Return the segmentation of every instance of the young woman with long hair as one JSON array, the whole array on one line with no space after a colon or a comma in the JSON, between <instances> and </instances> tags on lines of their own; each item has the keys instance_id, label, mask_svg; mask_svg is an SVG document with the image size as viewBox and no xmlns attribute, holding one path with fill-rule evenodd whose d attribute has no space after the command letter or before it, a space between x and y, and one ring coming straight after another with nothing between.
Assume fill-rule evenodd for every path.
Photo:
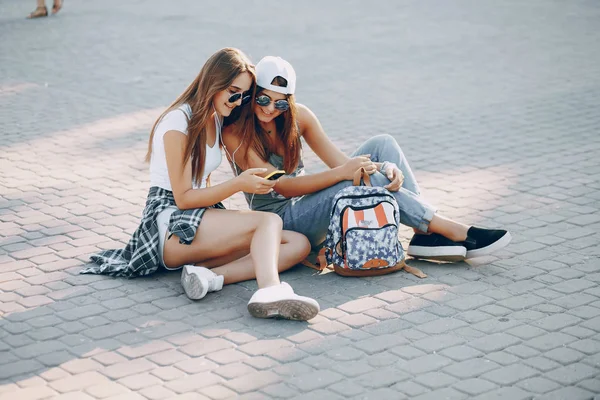
<instances>
[{"instance_id":1,"label":"young woman with long hair","mask_svg":"<svg viewBox=\"0 0 600 400\"><path fill-rule=\"evenodd\" d=\"M356 171L363 167L371 176L371 184L384 187L396 197L400 210L400 222L414 228L415 233L406 254L419 258L456 261L488 254L507 245L512 238L507 230L493 230L467 226L442 216L420 198L419 187L410 166L396 140L390 135L377 135L366 141L350 158L337 148L327 136L314 113L307 107L295 102L296 75L292 66L286 61L278 57L267 56L256 65L257 87L252 105L253 113L227 126L223 134L225 146L233 156L230 160L237 175L248 168L266 168L267 174L275 170L286 170L286 176L278 180L273 192L262 194L245 194L251 209L276 213L283 219L283 228L305 234L313 246L318 246L325 238L329 222L332 198L343 188L351 185ZM305 175L302 154L301 137L330 169L317 174Z\"/></svg>"},{"instance_id":2,"label":"young woman with long hair","mask_svg":"<svg viewBox=\"0 0 600 400\"><path fill-rule=\"evenodd\" d=\"M220 290L223 285L256 278L259 289L252 297L248 305L249 312L256 317L278 317L307 321L319 312L319 304L313 299L296 295L288 284L279 280L278 272L289 268L304 259L311 249L304 235L288 231L282 232L282 219L275 214L262 212L225 210L219 202L240 191L261 195L269 194L276 183L258 176L267 171L263 168L250 169L227 181L213 186L207 185L209 174L218 167L221 161L221 128L223 118L229 116L233 110L249 100L255 85L254 68L244 53L235 48L224 48L212 55L205 64L196 78L189 86L158 119L152 129L146 158L150 165L150 189L141 224L125 249L104 251L90 258L98 265L86 269L82 273L100 273L122 276L148 275L162 266L168 269L182 269L181 281L185 292L190 299L201 299L207 292Z\"/></svg>"}]
</instances>

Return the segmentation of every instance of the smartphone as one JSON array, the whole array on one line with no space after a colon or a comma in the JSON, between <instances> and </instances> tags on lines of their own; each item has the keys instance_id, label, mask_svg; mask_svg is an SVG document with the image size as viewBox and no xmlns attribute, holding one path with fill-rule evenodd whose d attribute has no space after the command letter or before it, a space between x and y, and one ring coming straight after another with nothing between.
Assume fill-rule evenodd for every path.
<instances>
[{"instance_id":1,"label":"smartphone","mask_svg":"<svg viewBox=\"0 0 600 400\"><path fill-rule=\"evenodd\" d=\"M266 176L265 175L265 179L272 180L276 180L286 174L286 172L282 170L276 170Z\"/></svg>"}]
</instances>

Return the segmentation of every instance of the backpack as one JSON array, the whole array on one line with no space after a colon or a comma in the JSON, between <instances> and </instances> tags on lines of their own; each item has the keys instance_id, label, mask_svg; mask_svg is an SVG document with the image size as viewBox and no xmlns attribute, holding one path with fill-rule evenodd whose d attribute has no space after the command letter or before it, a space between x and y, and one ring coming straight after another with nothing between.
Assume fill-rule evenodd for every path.
<instances>
[{"instance_id":1,"label":"backpack","mask_svg":"<svg viewBox=\"0 0 600 400\"><path fill-rule=\"evenodd\" d=\"M395 198L389 191L382 187L371 187L369 175L362 169L357 172L354 181L354 185L340 190L333 199L330 222L324 246L319 254L320 271L327 267L344 276L372 276L388 274L403 269L419 277L423 278L427 276L419 270L406 265L404 252L398 237L398 229L400 221L400 215L398 205ZM366 186L360 186L361 177Z\"/></svg>"}]
</instances>

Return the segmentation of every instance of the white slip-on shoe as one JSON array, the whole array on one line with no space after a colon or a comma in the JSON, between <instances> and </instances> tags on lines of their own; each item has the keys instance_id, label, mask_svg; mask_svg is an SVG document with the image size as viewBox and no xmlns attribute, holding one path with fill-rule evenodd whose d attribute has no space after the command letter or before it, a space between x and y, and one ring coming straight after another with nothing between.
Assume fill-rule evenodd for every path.
<instances>
[{"instance_id":1,"label":"white slip-on shoe","mask_svg":"<svg viewBox=\"0 0 600 400\"><path fill-rule=\"evenodd\" d=\"M221 290L223 286L224 277L216 274L207 268L193 265L186 265L182 268L181 283L188 298L195 300L201 299L209 292Z\"/></svg>"},{"instance_id":2,"label":"white slip-on shoe","mask_svg":"<svg viewBox=\"0 0 600 400\"><path fill-rule=\"evenodd\" d=\"M280 284L260 289L253 295L248 304L248 310L252 316L259 318L282 318L292 320L306 321L312 319L319 313L320 309L318 302L312 298L296 295L290 285L282 281Z\"/></svg>"}]
</instances>

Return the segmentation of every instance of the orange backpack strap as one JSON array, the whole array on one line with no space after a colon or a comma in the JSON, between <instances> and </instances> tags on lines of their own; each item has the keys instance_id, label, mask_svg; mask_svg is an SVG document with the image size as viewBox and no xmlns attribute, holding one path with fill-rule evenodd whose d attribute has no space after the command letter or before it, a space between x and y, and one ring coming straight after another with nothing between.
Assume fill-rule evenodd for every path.
<instances>
[{"instance_id":1,"label":"orange backpack strap","mask_svg":"<svg viewBox=\"0 0 600 400\"><path fill-rule=\"evenodd\" d=\"M361 186L361 179L365 186L372 186L370 181L370 177L369 175L364 168L361 167L361 168L356 171L353 178L353 185L356 186Z\"/></svg>"},{"instance_id":2,"label":"orange backpack strap","mask_svg":"<svg viewBox=\"0 0 600 400\"><path fill-rule=\"evenodd\" d=\"M313 263L307 258L301 262L301 264L308 267L316 270L321 272L327 268L330 269L334 269L328 265L326 259L326 252L330 250L330 249L323 247L319 252L316 257L318 265ZM309 256L314 255L312 252Z\"/></svg>"},{"instance_id":3,"label":"orange backpack strap","mask_svg":"<svg viewBox=\"0 0 600 400\"><path fill-rule=\"evenodd\" d=\"M425 278L428 276L424 273L419 269L415 267L412 267L404 263L404 270L409 273L420 278Z\"/></svg>"}]
</instances>

